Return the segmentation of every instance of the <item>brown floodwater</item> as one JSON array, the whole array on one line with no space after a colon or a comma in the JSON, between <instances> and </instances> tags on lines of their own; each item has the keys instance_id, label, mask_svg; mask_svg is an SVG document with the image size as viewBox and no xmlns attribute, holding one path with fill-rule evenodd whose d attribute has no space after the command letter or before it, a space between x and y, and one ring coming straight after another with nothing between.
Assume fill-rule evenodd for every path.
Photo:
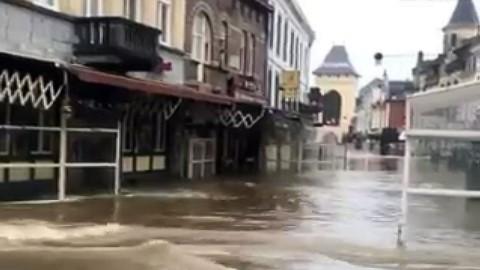
<instances>
[{"instance_id":1,"label":"brown floodwater","mask_svg":"<svg viewBox=\"0 0 480 270\"><path fill-rule=\"evenodd\" d=\"M17 270L86 270L217 269L302 269L480 269L480 203L461 199L426 197L413 197L411 203L408 230L408 245L404 248L396 248L396 233L399 216L400 194L400 164L389 163L370 167L380 171L335 171L313 172L298 176L280 176L184 182L156 188L139 188L128 190L120 197L96 196L88 199L76 197L63 204L40 202L0 205L0 269Z\"/></svg>"}]
</instances>

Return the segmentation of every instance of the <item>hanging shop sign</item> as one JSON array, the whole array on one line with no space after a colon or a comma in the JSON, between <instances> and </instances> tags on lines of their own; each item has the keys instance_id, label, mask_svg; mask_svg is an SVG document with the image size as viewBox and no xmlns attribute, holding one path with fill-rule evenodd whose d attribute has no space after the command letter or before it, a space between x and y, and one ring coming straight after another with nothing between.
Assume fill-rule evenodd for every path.
<instances>
[{"instance_id":1,"label":"hanging shop sign","mask_svg":"<svg viewBox=\"0 0 480 270\"><path fill-rule=\"evenodd\" d=\"M283 71L282 74L281 87L283 91L283 97L286 98L293 98L297 97L297 93L299 88L300 88L300 72L298 71Z\"/></svg>"}]
</instances>

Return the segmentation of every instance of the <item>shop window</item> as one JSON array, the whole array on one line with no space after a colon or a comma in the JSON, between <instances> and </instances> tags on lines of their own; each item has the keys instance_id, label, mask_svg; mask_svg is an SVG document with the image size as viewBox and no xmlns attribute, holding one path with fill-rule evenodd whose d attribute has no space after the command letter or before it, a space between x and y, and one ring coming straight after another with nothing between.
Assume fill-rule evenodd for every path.
<instances>
[{"instance_id":1,"label":"shop window","mask_svg":"<svg viewBox=\"0 0 480 270\"><path fill-rule=\"evenodd\" d=\"M154 146L155 152L163 152L165 151L166 141L166 122L164 117L163 112L160 112L155 115L155 120L154 118L155 123L153 125L155 128L154 136L155 136Z\"/></svg>"}]
</instances>

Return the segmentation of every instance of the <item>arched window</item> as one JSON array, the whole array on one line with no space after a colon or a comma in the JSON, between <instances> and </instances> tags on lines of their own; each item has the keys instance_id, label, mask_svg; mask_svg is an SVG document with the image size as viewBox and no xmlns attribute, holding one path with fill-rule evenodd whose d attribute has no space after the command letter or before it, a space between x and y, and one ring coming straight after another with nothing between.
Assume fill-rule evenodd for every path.
<instances>
[{"instance_id":1,"label":"arched window","mask_svg":"<svg viewBox=\"0 0 480 270\"><path fill-rule=\"evenodd\" d=\"M240 49L239 53L240 59L240 71L245 74L247 73L247 65L248 51L247 53L248 47L248 43L247 45L248 39L248 35L246 31L243 31L242 36L241 34Z\"/></svg>"},{"instance_id":2,"label":"arched window","mask_svg":"<svg viewBox=\"0 0 480 270\"><path fill-rule=\"evenodd\" d=\"M330 90L324 97L324 114L323 112L324 123L331 126L338 126L340 125L341 115L342 99L340 94L335 90Z\"/></svg>"},{"instance_id":3,"label":"arched window","mask_svg":"<svg viewBox=\"0 0 480 270\"><path fill-rule=\"evenodd\" d=\"M228 52L229 46L229 26L227 22L223 20L222 25L222 49L221 47L222 53L222 60L224 67L228 67L229 63L229 50Z\"/></svg>"},{"instance_id":4,"label":"arched window","mask_svg":"<svg viewBox=\"0 0 480 270\"><path fill-rule=\"evenodd\" d=\"M210 63L212 56L212 33L211 26L210 22L206 13L202 12L198 12L195 16L194 20L192 38L192 58L200 63L197 74L197 78L200 82L204 80L203 68L203 64Z\"/></svg>"}]
</instances>

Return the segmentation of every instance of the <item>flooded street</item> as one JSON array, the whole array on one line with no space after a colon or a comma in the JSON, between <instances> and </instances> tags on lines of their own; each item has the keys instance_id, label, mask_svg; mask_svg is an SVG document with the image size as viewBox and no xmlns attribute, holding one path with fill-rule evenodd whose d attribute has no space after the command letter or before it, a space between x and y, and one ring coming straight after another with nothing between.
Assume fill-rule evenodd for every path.
<instances>
[{"instance_id":1,"label":"flooded street","mask_svg":"<svg viewBox=\"0 0 480 270\"><path fill-rule=\"evenodd\" d=\"M136 190L118 199L100 197L61 204L5 204L0 207L0 241L1 245L0 262L3 270L116 269L298 269L480 269L479 249L480 245L480 203L451 198L414 197L411 202L408 232L408 246L404 249L396 248L396 231L399 217L400 175L396 170L380 172L316 172L297 177L272 177L260 179L234 179L185 183L157 189Z\"/></svg>"}]
</instances>

